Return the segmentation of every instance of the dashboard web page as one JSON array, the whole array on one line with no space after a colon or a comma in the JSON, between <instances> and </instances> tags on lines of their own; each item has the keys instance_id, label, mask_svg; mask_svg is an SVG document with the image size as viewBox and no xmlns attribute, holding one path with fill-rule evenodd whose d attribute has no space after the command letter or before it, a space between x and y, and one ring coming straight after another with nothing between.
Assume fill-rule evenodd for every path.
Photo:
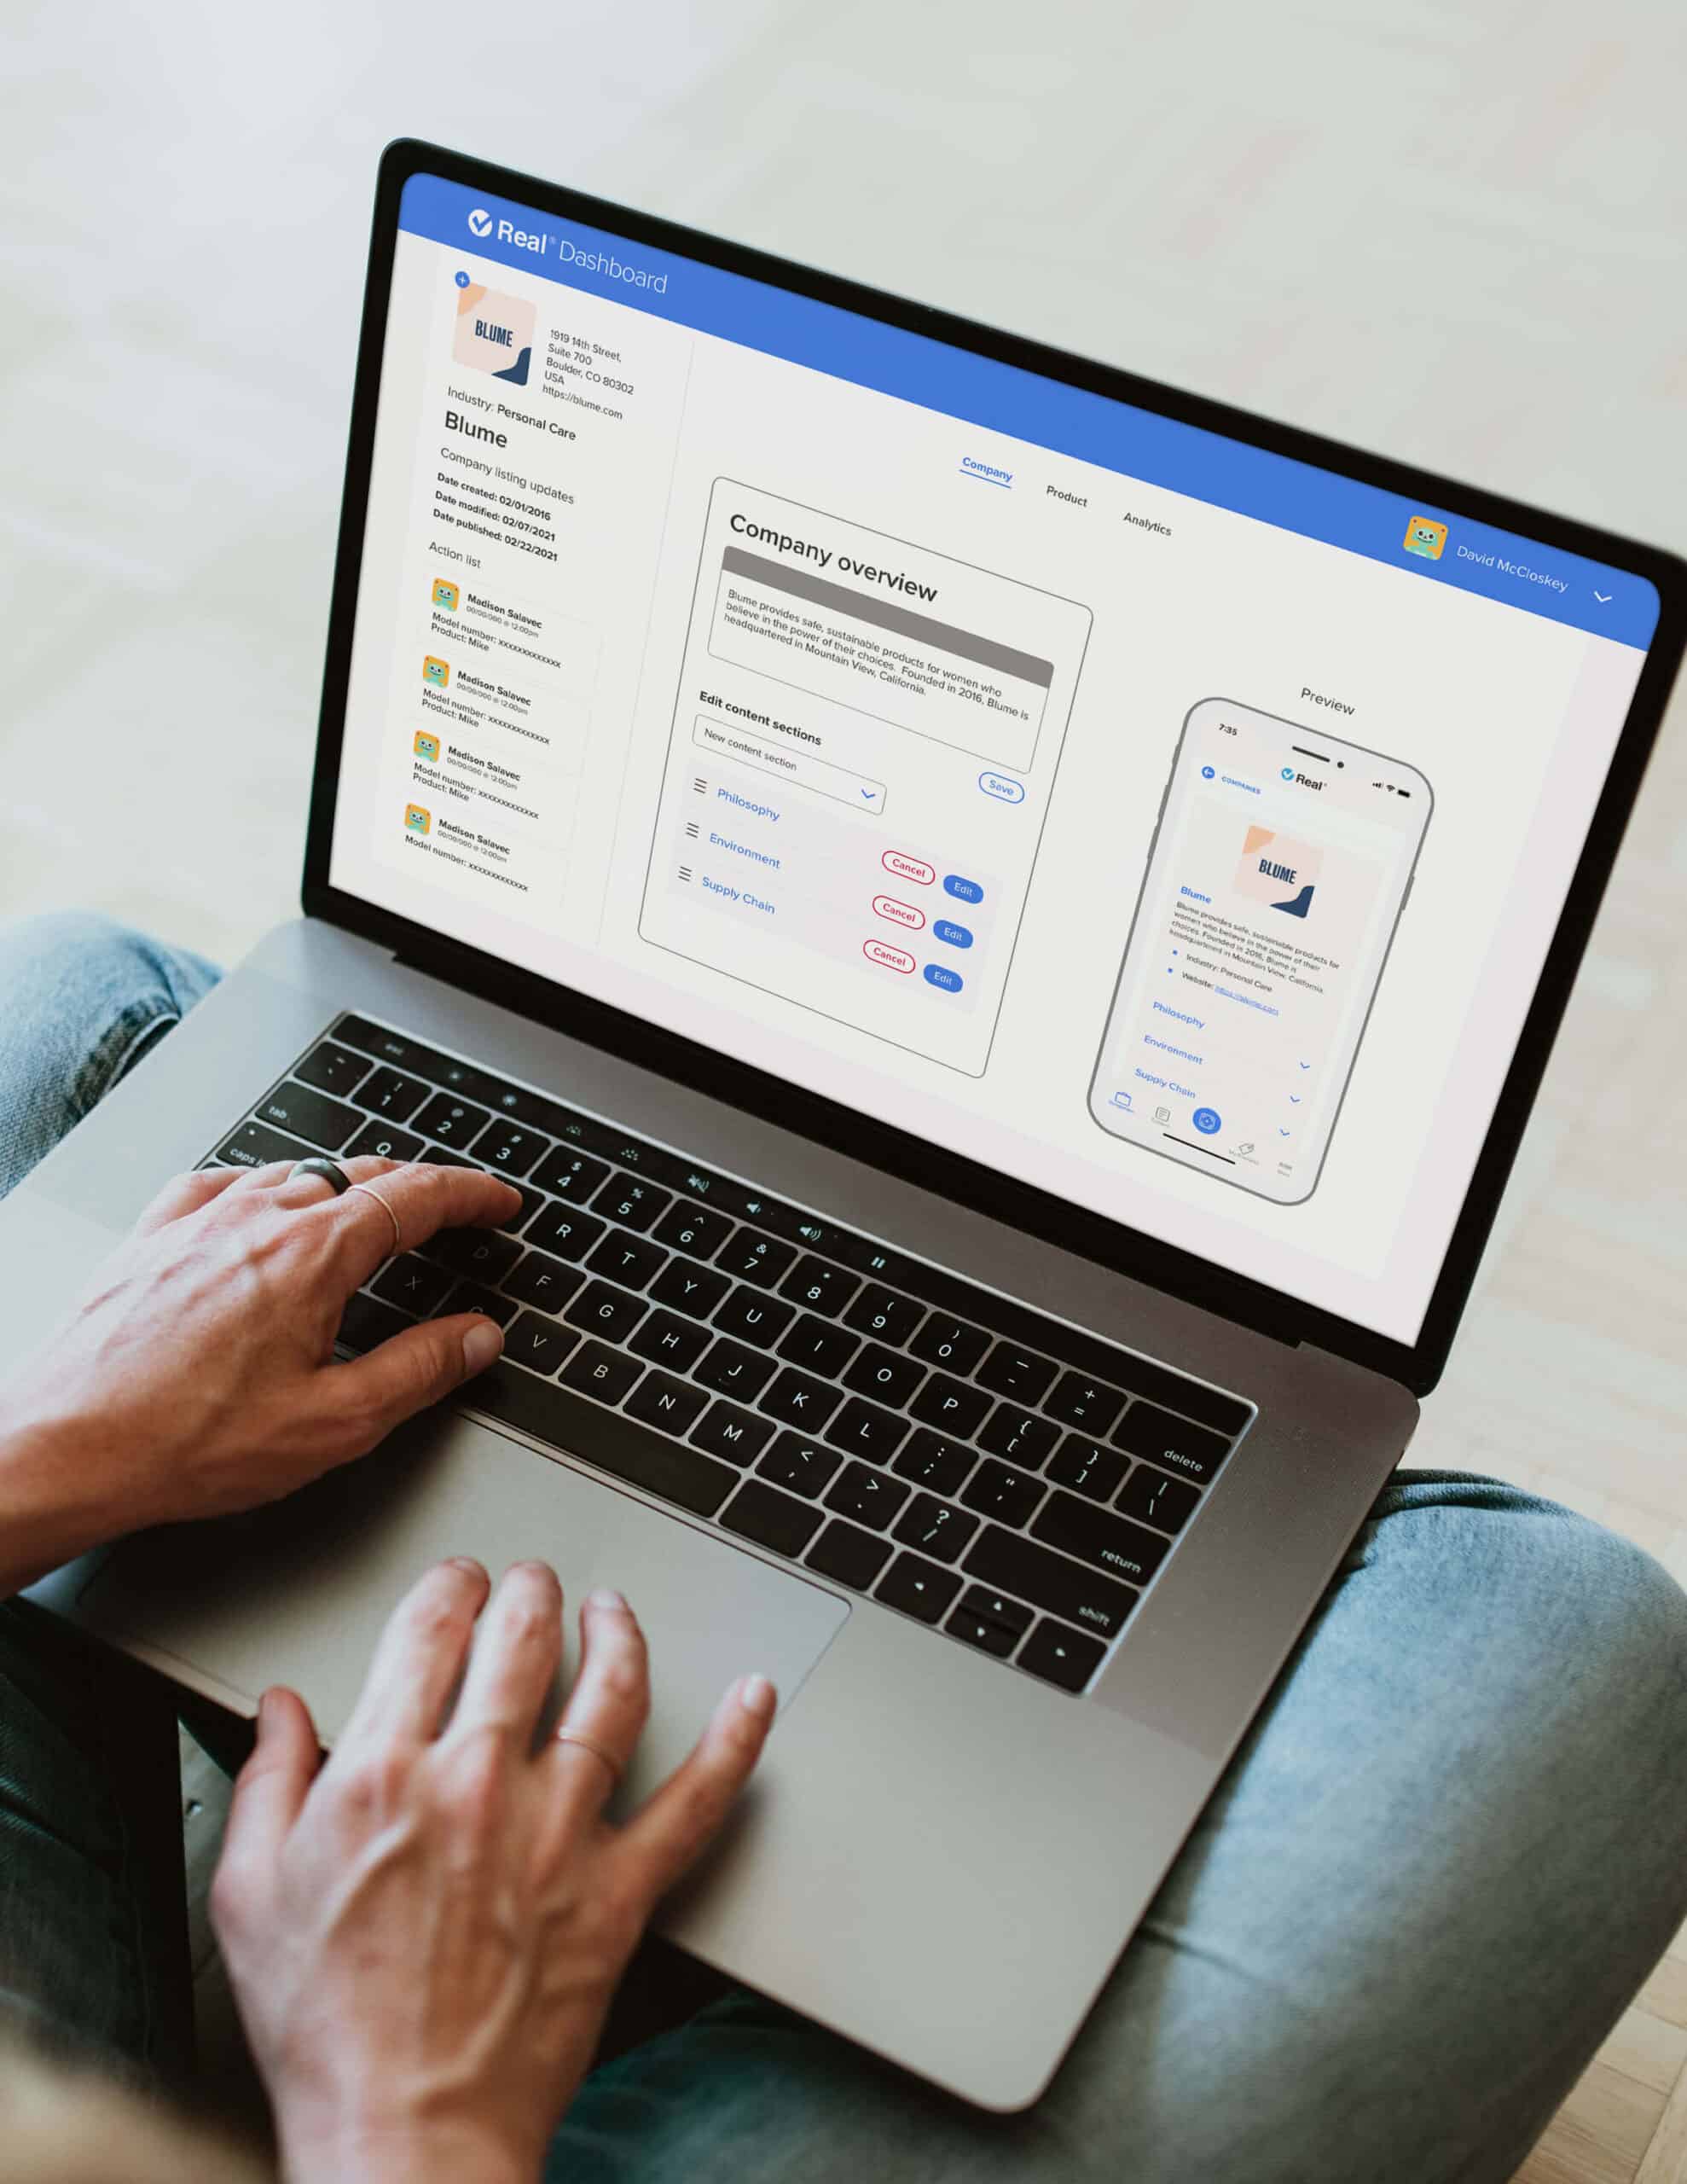
<instances>
[{"instance_id":1,"label":"dashboard web page","mask_svg":"<svg viewBox=\"0 0 1687 2184\"><path fill-rule=\"evenodd\" d=\"M1644 580L782 290L421 176L405 185L391 281L332 860L334 886L1400 1341L1416 1338L1629 705L1658 607Z\"/></svg>"}]
</instances>

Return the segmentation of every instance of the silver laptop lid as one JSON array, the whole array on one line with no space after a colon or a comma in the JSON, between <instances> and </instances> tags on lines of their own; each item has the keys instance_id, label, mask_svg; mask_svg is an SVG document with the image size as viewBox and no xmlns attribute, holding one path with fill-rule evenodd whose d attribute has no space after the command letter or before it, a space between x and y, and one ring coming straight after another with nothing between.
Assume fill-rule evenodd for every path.
<instances>
[{"instance_id":1,"label":"silver laptop lid","mask_svg":"<svg viewBox=\"0 0 1687 2184\"><path fill-rule=\"evenodd\" d=\"M683 230L413 143L382 166L307 868L307 907L396 942L414 959L1202 1302L1430 1385L1446 1350L1681 647L1681 572L1668 558Z\"/></svg>"}]
</instances>

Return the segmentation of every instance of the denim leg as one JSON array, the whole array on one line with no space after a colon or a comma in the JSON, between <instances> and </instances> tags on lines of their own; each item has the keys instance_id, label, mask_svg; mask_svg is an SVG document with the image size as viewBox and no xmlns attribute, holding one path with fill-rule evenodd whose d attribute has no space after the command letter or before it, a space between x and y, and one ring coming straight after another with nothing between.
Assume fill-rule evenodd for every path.
<instances>
[{"instance_id":1,"label":"denim leg","mask_svg":"<svg viewBox=\"0 0 1687 2184\"><path fill-rule=\"evenodd\" d=\"M181 2081L190 2059L192 2025L174 1706L165 1682L92 1643L26 1601L0 1603L0 2023L64 2053L150 2080ZM217 971L199 957L175 953L94 915L67 913L0 926L0 1196L10 1189L215 982Z\"/></svg>"},{"instance_id":2,"label":"denim leg","mask_svg":"<svg viewBox=\"0 0 1687 2184\"><path fill-rule=\"evenodd\" d=\"M1403 1473L1388 1490L1047 2095L1023 2117L993 2119L936 2093L770 2004L741 1991L593 2074L554 2143L549 2174L577 2184L847 2184L868 2176L946 2184L1283 2184L1340 2175L1343 2184L1500 2184L1510 2176L1687 1912L1687 1597L1649 1557L1580 1518L1504 1486L1451 1474Z\"/></svg>"},{"instance_id":3,"label":"denim leg","mask_svg":"<svg viewBox=\"0 0 1687 2184\"><path fill-rule=\"evenodd\" d=\"M12 1189L163 1034L217 983L217 970L200 956L169 949L98 915L73 912L38 916L0 926L0 1198Z\"/></svg>"},{"instance_id":4,"label":"denim leg","mask_svg":"<svg viewBox=\"0 0 1687 2184\"><path fill-rule=\"evenodd\" d=\"M0 2025L64 2058L144 2082L183 2084L191 2063L193 2024L175 1712L165 1681L99 1647L27 1600L0 1602Z\"/></svg>"}]
</instances>

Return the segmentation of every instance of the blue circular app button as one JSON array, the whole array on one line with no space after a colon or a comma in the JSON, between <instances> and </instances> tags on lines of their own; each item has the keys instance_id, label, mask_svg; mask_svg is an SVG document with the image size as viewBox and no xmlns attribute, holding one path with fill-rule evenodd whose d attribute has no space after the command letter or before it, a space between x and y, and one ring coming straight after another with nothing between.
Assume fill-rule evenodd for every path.
<instances>
[{"instance_id":1,"label":"blue circular app button","mask_svg":"<svg viewBox=\"0 0 1687 2184\"><path fill-rule=\"evenodd\" d=\"M455 276L455 285L461 289L465 288L470 284L470 276L467 271L460 270Z\"/></svg>"},{"instance_id":2,"label":"blue circular app button","mask_svg":"<svg viewBox=\"0 0 1687 2184\"><path fill-rule=\"evenodd\" d=\"M1207 1106L1195 1110L1192 1118L1194 1127L1203 1135L1215 1135L1221 1127L1221 1118L1216 1111Z\"/></svg>"},{"instance_id":3,"label":"blue circular app button","mask_svg":"<svg viewBox=\"0 0 1687 2184\"><path fill-rule=\"evenodd\" d=\"M1215 770L1211 764L1202 766L1201 771L1202 778L1210 781L1215 778Z\"/></svg>"}]
</instances>

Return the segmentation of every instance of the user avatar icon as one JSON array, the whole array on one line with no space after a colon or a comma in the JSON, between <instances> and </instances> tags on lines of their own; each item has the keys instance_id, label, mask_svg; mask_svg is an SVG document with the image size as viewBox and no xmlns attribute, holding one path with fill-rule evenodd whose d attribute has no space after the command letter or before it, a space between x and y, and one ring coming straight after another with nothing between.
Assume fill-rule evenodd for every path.
<instances>
[{"instance_id":1,"label":"user avatar icon","mask_svg":"<svg viewBox=\"0 0 1687 2184\"><path fill-rule=\"evenodd\" d=\"M431 812L425 807L414 804L406 805L404 823L406 829L415 834L426 835L431 831Z\"/></svg>"},{"instance_id":2,"label":"user avatar icon","mask_svg":"<svg viewBox=\"0 0 1687 2184\"><path fill-rule=\"evenodd\" d=\"M432 585L432 597L433 607L449 612L455 612L459 603L459 588L455 584L442 579L435 579Z\"/></svg>"},{"instance_id":3,"label":"user avatar icon","mask_svg":"<svg viewBox=\"0 0 1687 2184\"><path fill-rule=\"evenodd\" d=\"M425 656L423 672L425 683L443 689L449 684L450 667L443 659L431 656Z\"/></svg>"},{"instance_id":4,"label":"user avatar icon","mask_svg":"<svg viewBox=\"0 0 1687 2184\"><path fill-rule=\"evenodd\" d=\"M1447 526L1442 522L1414 515L1408 523L1403 544L1405 551L1424 558L1441 559L1448 533Z\"/></svg>"},{"instance_id":5,"label":"user avatar icon","mask_svg":"<svg viewBox=\"0 0 1687 2184\"><path fill-rule=\"evenodd\" d=\"M437 762L440 755L440 741L437 735L419 729L415 735L413 746L415 756L427 761Z\"/></svg>"}]
</instances>

